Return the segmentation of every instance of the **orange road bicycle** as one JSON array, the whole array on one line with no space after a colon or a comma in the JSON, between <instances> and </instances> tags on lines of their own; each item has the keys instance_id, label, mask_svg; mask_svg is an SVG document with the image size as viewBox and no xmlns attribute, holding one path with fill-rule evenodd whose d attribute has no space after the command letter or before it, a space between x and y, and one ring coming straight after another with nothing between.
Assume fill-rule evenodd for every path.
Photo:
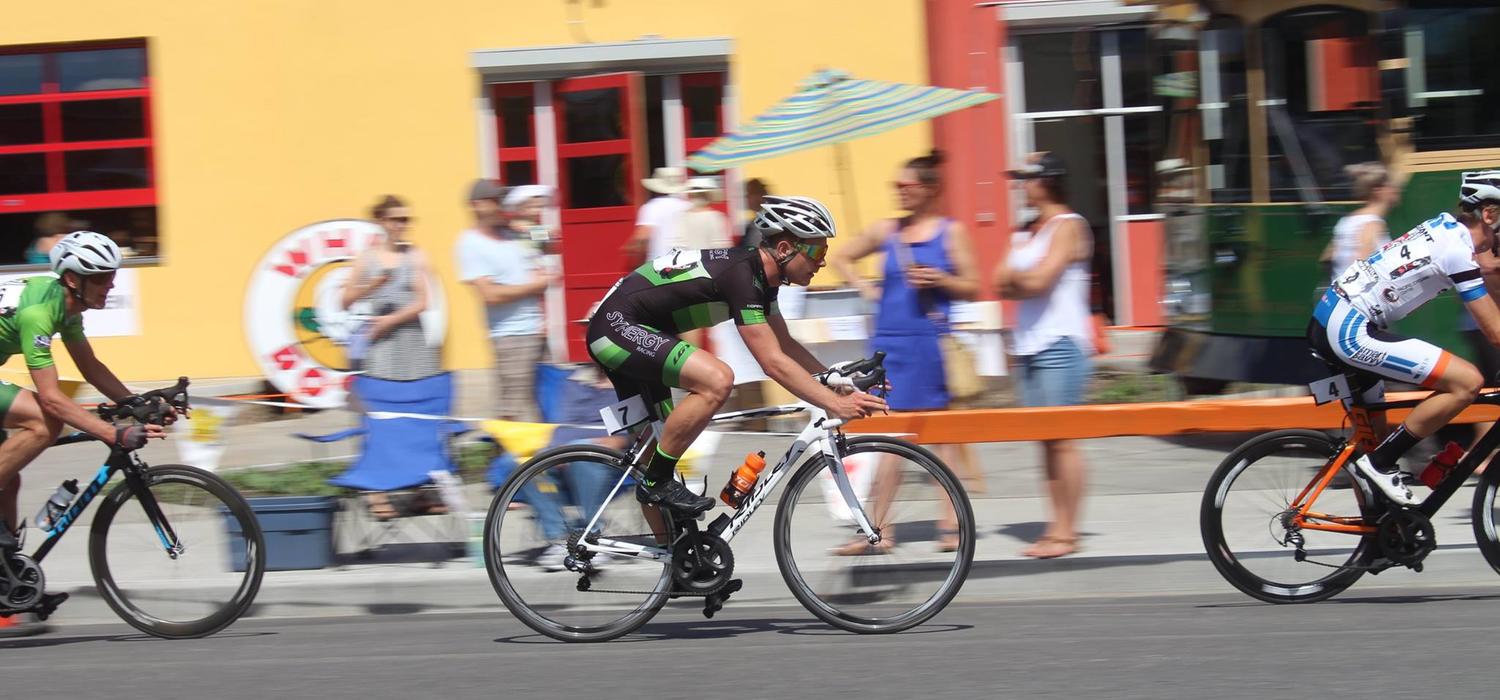
<instances>
[{"instance_id":1,"label":"orange road bicycle","mask_svg":"<svg viewBox=\"0 0 1500 700\"><path fill-rule=\"evenodd\" d=\"M1209 558L1223 577L1246 595L1271 603L1301 603L1321 601L1342 592L1365 574L1402 566L1421 572L1425 558L1438 547L1432 516L1464 487L1468 478L1500 444L1500 423L1491 428L1416 507L1398 507L1354 475L1353 460L1378 444L1374 425L1382 421L1384 410L1414 407L1420 400L1365 402L1356 390L1343 399L1354 436L1346 441L1313 430L1280 430L1255 437L1234 450L1221 462L1205 488L1200 515L1200 530ZM1500 470L1486 469L1474 493L1472 522L1478 547L1488 563L1500 573L1500 541L1497 537L1497 493L1500 489ZM1369 377L1340 369L1348 386L1369 385ZM1499 391L1480 394L1475 405L1500 405Z\"/></svg>"}]
</instances>

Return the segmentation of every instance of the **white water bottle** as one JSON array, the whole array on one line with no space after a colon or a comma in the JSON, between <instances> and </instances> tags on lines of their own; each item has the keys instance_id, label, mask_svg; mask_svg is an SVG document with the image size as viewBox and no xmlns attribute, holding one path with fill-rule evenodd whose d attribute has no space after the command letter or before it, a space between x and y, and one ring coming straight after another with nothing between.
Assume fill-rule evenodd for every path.
<instances>
[{"instance_id":1,"label":"white water bottle","mask_svg":"<svg viewBox=\"0 0 1500 700\"><path fill-rule=\"evenodd\" d=\"M34 523L39 530L46 531L51 530L56 518L66 511L73 498L78 492L77 481L71 479L62 483L59 487L38 512L34 519Z\"/></svg>"}]
</instances>

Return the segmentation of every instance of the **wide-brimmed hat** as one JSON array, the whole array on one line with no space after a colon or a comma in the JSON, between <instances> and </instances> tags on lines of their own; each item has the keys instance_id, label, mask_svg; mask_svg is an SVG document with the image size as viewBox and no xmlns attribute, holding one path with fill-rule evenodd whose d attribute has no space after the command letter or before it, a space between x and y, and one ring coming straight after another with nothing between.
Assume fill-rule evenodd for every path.
<instances>
[{"instance_id":1,"label":"wide-brimmed hat","mask_svg":"<svg viewBox=\"0 0 1500 700\"><path fill-rule=\"evenodd\" d=\"M677 194L685 192L689 189L687 173L683 167L657 167L653 172L653 177L642 180L642 185L649 191L660 194Z\"/></svg>"},{"instance_id":2,"label":"wide-brimmed hat","mask_svg":"<svg viewBox=\"0 0 1500 700\"><path fill-rule=\"evenodd\" d=\"M502 204L505 209L513 209L531 198L552 198L556 189L548 185L532 184L527 185L521 185L511 188L509 192L505 194Z\"/></svg>"},{"instance_id":3,"label":"wide-brimmed hat","mask_svg":"<svg viewBox=\"0 0 1500 700\"><path fill-rule=\"evenodd\" d=\"M1063 177L1068 173L1061 157L1051 152L1045 152L1032 159L1035 162L1030 162L1020 168L1008 171L1009 176L1016 179L1056 178Z\"/></svg>"},{"instance_id":4,"label":"wide-brimmed hat","mask_svg":"<svg viewBox=\"0 0 1500 700\"><path fill-rule=\"evenodd\" d=\"M714 177L696 177L688 179L687 183L688 189L685 191L689 194L706 194L708 199L712 201L721 201L723 194L719 179Z\"/></svg>"}]
</instances>

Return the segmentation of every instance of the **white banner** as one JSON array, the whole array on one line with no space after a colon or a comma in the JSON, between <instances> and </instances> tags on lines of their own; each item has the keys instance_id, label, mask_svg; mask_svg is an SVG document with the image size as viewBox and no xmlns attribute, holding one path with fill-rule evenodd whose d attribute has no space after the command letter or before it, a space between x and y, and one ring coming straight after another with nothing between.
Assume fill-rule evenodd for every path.
<instances>
[{"instance_id":1,"label":"white banner","mask_svg":"<svg viewBox=\"0 0 1500 700\"><path fill-rule=\"evenodd\" d=\"M116 272L113 288L107 298L105 308L85 310L83 318L86 336L93 337L132 336L140 334L138 286L138 272L131 268L122 268ZM0 284L13 280L39 276L56 276L49 272L26 272L0 275Z\"/></svg>"}]
</instances>

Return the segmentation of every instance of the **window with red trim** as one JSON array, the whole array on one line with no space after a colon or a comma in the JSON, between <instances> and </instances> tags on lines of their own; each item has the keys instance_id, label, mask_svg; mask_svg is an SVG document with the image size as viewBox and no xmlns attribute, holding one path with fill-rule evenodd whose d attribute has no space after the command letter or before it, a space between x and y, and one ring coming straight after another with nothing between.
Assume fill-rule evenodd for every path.
<instances>
[{"instance_id":1,"label":"window with red trim","mask_svg":"<svg viewBox=\"0 0 1500 700\"><path fill-rule=\"evenodd\" d=\"M157 256L156 198L151 119L151 93L145 40L0 48L0 264L25 264L40 235L84 228L107 234L123 247L128 256Z\"/></svg>"},{"instance_id":2,"label":"window with red trim","mask_svg":"<svg viewBox=\"0 0 1500 700\"><path fill-rule=\"evenodd\" d=\"M497 150L496 155L500 182L506 186L537 184L538 178L534 100L534 83L502 83L491 86L491 96L496 122Z\"/></svg>"}]
</instances>

